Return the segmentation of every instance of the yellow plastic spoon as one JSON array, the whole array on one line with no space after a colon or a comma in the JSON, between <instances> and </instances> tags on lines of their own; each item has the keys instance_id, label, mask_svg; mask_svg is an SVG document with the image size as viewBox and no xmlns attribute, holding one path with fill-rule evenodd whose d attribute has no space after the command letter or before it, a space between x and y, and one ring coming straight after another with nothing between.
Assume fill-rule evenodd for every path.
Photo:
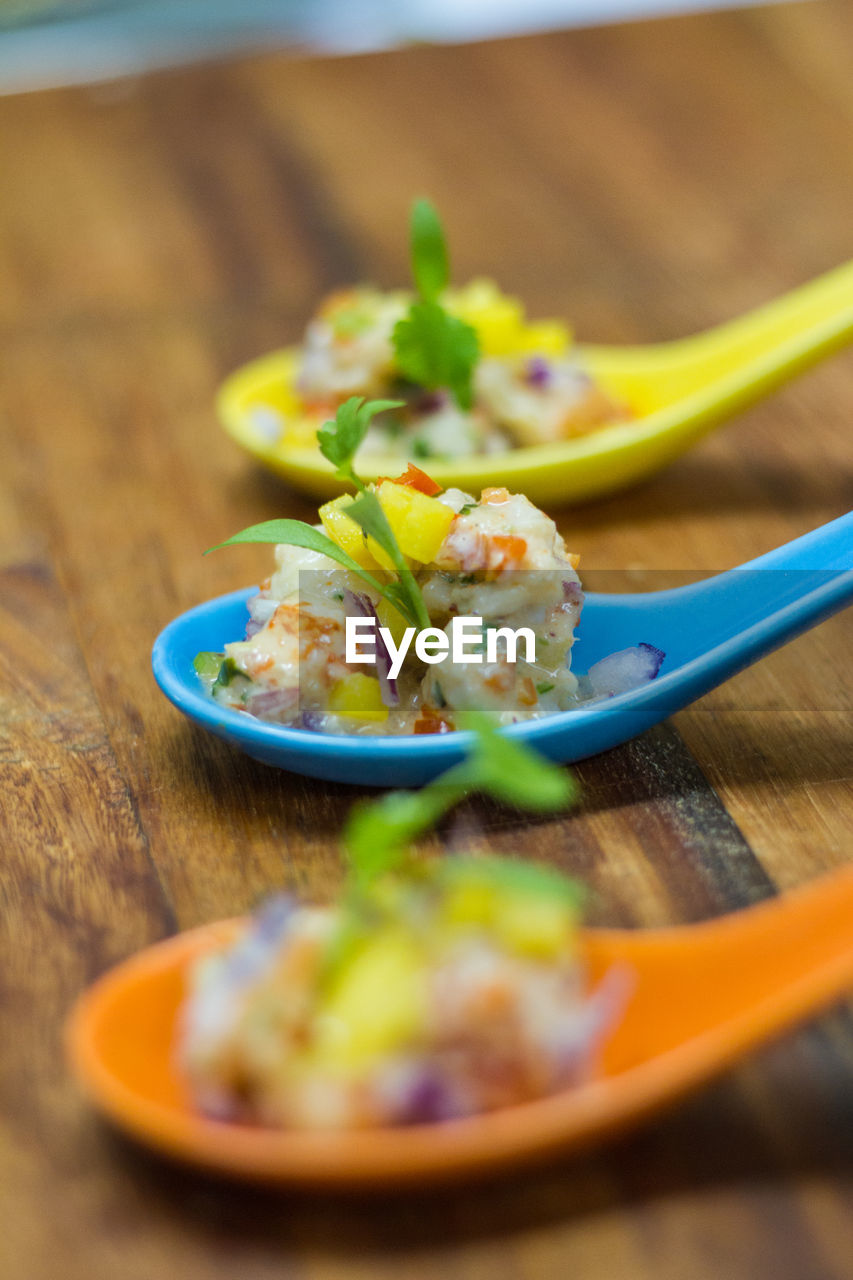
<instances>
[{"instance_id":1,"label":"yellow plastic spoon","mask_svg":"<svg viewBox=\"0 0 853 1280\"><path fill-rule=\"evenodd\" d=\"M629 422L602 427L585 436L563 442L444 461L429 459L429 472L439 483L477 493L486 485L503 484L541 504L579 501L614 492L646 477L675 459L720 423L853 340L853 265L853 261L742 317L693 337L660 344L631 347L581 346L579 354L600 384L630 405L638 416ZM273 442L277 424L286 423L296 404L292 387L299 353L292 348L269 354L238 369L222 384L217 401L218 412L227 432L257 460L302 491L326 498L343 490L332 469L316 448ZM400 457L360 456L359 472L366 480L401 471Z\"/></svg>"}]
</instances>

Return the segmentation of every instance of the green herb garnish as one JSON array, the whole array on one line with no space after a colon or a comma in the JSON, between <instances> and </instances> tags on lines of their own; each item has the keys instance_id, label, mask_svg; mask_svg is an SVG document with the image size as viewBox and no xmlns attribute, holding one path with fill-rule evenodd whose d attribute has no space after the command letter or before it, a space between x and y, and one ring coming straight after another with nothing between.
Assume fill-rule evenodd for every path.
<instances>
[{"instance_id":1,"label":"green herb garnish","mask_svg":"<svg viewBox=\"0 0 853 1280\"><path fill-rule=\"evenodd\" d=\"M430 620L417 581L406 563L387 518L375 493L369 491L353 470L353 460L373 417L378 413L398 405L396 401L364 401L363 397L352 397L338 408L335 419L325 423L316 433L321 452L335 466L338 477L354 484L360 495L344 510L365 532L374 538L394 563L395 574L383 580L361 566L324 532L302 521L286 518L267 521L247 528L207 550L205 554L227 546L243 543L269 543L296 546L323 554L360 578L391 604L409 624L422 629L430 626Z\"/></svg>"},{"instance_id":2,"label":"green herb garnish","mask_svg":"<svg viewBox=\"0 0 853 1280\"><path fill-rule=\"evenodd\" d=\"M214 680L219 673L223 660L223 654L210 651L202 651L196 655L192 662L196 674L202 679Z\"/></svg>"},{"instance_id":3,"label":"green herb garnish","mask_svg":"<svg viewBox=\"0 0 853 1280\"><path fill-rule=\"evenodd\" d=\"M451 808L473 790L526 810L550 812L571 804L578 794L572 776L513 740L498 733L488 716L471 714L463 720L463 727L475 730L476 739L469 756L418 792L392 792L376 802L357 805L352 809L344 832L343 843L350 857L354 886L363 890L376 877L405 863L411 842L434 825Z\"/></svg>"},{"instance_id":4,"label":"green herb garnish","mask_svg":"<svg viewBox=\"0 0 853 1280\"><path fill-rule=\"evenodd\" d=\"M317 431L317 438L321 453L335 466L338 478L353 483L360 495L344 510L366 533L373 537L391 559L398 577L398 582L390 602L411 622L422 629L430 626L430 620L414 576L408 566L376 494L368 490L353 469L355 455L375 415L386 410L401 407L402 402L389 400L364 401L362 397L353 396L339 407L335 419L327 422Z\"/></svg>"},{"instance_id":5,"label":"green herb garnish","mask_svg":"<svg viewBox=\"0 0 853 1280\"><path fill-rule=\"evenodd\" d=\"M251 678L239 668L233 658L227 657L221 662L220 667L213 684L213 689L227 687L236 679L241 678L251 683Z\"/></svg>"},{"instance_id":6,"label":"green herb garnish","mask_svg":"<svg viewBox=\"0 0 853 1280\"><path fill-rule=\"evenodd\" d=\"M417 614L411 609L406 595L402 592L399 584L393 581L383 582L369 571L363 568L327 535L304 522L291 519L277 519L248 527L221 543L208 549L205 554L232 545L243 543L260 543L285 544L315 551L331 558L364 581L396 608L411 625L420 625Z\"/></svg>"},{"instance_id":7,"label":"green herb garnish","mask_svg":"<svg viewBox=\"0 0 853 1280\"><path fill-rule=\"evenodd\" d=\"M379 400L365 401L363 397L352 396L338 408L335 418L323 424L316 433L320 452L335 466L337 478L351 483L358 489L363 491L365 487L353 471L355 454L363 441L373 417L386 410L403 407L403 402L398 400Z\"/></svg>"},{"instance_id":8,"label":"green herb garnish","mask_svg":"<svg viewBox=\"0 0 853 1280\"><path fill-rule=\"evenodd\" d=\"M449 258L443 229L437 211L430 201L422 198L414 201L410 216L410 242L412 275L421 298L426 301L435 300L449 283Z\"/></svg>"},{"instance_id":9,"label":"green herb garnish","mask_svg":"<svg viewBox=\"0 0 853 1280\"><path fill-rule=\"evenodd\" d=\"M543 682L536 685L536 690L539 695L544 695L556 688L554 683Z\"/></svg>"},{"instance_id":10,"label":"green herb garnish","mask_svg":"<svg viewBox=\"0 0 853 1280\"><path fill-rule=\"evenodd\" d=\"M469 756L417 792L391 792L376 802L355 804L343 832L343 844L350 861L349 881L342 903L339 924L328 951L323 980L330 982L393 908L393 897L385 903L374 882L389 872L406 868L414 877L446 887L474 883L512 894L555 898L575 908L583 895L576 885L551 866L492 856L454 856L425 868L411 860L410 845L471 791L478 791L521 808L544 813L572 805L578 794L574 777L522 745L500 735L490 719L482 714L469 714L462 724L477 734Z\"/></svg>"},{"instance_id":11,"label":"green herb garnish","mask_svg":"<svg viewBox=\"0 0 853 1280\"><path fill-rule=\"evenodd\" d=\"M477 335L473 327L447 311L437 300L449 282L449 266L445 239L437 212L429 201L420 199L413 204L410 222L412 271L419 297L410 307L407 316L397 322L392 337L398 370L405 377L430 391L449 387L461 409L469 410L473 403L473 372L480 353Z\"/></svg>"},{"instance_id":12,"label":"green herb garnish","mask_svg":"<svg viewBox=\"0 0 853 1280\"><path fill-rule=\"evenodd\" d=\"M375 493L365 490L343 511L368 534L373 537L391 559L397 572L399 592L407 604L406 617L414 620L416 626L423 630L430 626L430 619L418 584L399 547L386 515Z\"/></svg>"},{"instance_id":13,"label":"green herb garnish","mask_svg":"<svg viewBox=\"0 0 853 1280\"><path fill-rule=\"evenodd\" d=\"M407 317L398 321L393 333L397 364L404 373L430 391L449 387L461 409L469 410L473 403L472 375L479 353L477 334L470 325L445 311L438 302L419 302L412 305Z\"/></svg>"}]
</instances>

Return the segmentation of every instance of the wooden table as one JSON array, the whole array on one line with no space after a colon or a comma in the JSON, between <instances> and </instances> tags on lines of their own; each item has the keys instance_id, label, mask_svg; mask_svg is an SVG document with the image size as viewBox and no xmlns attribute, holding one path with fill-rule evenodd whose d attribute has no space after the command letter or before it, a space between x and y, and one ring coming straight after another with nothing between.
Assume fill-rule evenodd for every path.
<instances>
[{"instance_id":1,"label":"wooden table","mask_svg":"<svg viewBox=\"0 0 853 1280\"><path fill-rule=\"evenodd\" d=\"M406 280L405 215L413 193L431 193L449 225L457 280L493 271L539 315L569 314L587 341L646 341L679 335L725 319L841 262L853 253L853 11L839 0L443 49L421 48L348 60L296 61L279 55L155 75L128 83L0 100L0 419L4 481L0 534L3 749L1 1274L26 1280L209 1280L224 1278L583 1280L812 1280L853 1276L849 1167L853 1138L850 1013L826 1016L618 1145L490 1185L374 1203L258 1193L210 1182L136 1151L98 1122L70 1083L61 1052L61 1021L78 991L111 963L174 930L243 910L274 885L326 899L342 875L334 836L355 792L269 771L188 726L153 685L148 652L158 629L186 606L266 574L267 552L249 548L203 560L200 550L247 523L310 508L256 468L216 429L211 402L218 380L242 360L296 338L320 292L365 277L389 286ZM700 919L801 883L850 857L853 786L853 616L837 617L630 746L582 765L582 810L534 825L485 804L465 806L442 832L552 859L592 884L595 921L647 924ZM853 491L853 355L847 352L733 424L648 485L560 517L593 582L608 568L636 587L659 583L658 571L723 570L846 511Z\"/></svg>"}]
</instances>

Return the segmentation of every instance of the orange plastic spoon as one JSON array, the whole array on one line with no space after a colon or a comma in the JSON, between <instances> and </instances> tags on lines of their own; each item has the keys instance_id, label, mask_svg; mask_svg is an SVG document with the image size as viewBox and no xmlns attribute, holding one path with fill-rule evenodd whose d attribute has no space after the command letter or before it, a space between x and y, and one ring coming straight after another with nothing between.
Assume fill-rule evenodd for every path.
<instances>
[{"instance_id":1,"label":"orange plastic spoon","mask_svg":"<svg viewBox=\"0 0 853 1280\"><path fill-rule=\"evenodd\" d=\"M529 1103L469 1119L433 1125L332 1133L266 1130L211 1121L196 1114L173 1058L176 1024L188 963L230 937L237 922L221 922L158 943L104 975L77 1003L68 1026L68 1045L75 1074L98 1107L125 1131L162 1152L213 1171L265 1183L319 1187L383 1187L452 1179L587 1145L625 1129L722 1070L753 1047L833 1002L853 987L853 865L776 900L702 924L650 931L588 930L582 934L593 982L614 964L632 970L635 984L626 1012L607 1043L599 1076L589 1084Z\"/></svg>"}]
</instances>

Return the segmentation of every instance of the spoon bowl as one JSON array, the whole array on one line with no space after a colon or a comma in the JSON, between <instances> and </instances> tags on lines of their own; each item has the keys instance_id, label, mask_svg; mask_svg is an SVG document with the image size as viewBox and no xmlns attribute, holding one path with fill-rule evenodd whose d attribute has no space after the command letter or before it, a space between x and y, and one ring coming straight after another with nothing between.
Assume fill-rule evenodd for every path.
<instances>
[{"instance_id":1,"label":"spoon bowl","mask_svg":"<svg viewBox=\"0 0 853 1280\"><path fill-rule=\"evenodd\" d=\"M511 725L504 731L558 762L573 762L621 744L674 713L748 665L853 602L853 512L742 566L686 587L649 594L587 594L571 662L579 674L604 657L645 640L667 655L657 679L629 692L540 719ZM332 735L272 724L218 705L202 688L191 663L199 651L221 651L225 643L243 635L250 588L209 601L176 618L158 637L152 655L153 673L165 695L192 720L264 763L311 776L371 786L412 786L424 783L461 759L471 745L469 733L393 736Z\"/></svg>"},{"instance_id":2,"label":"spoon bowl","mask_svg":"<svg viewBox=\"0 0 853 1280\"><path fill-rule=\"evenodd\" d=\"M623 1016L607 1040L598 1076L580 1087L500 1111L443 1124L331 1133L270 1130L213 1121L195 1112L174 1057L177 1023L190 965L232 937L238 922L221 922L162 941L107 973L79 1001L68 1024L67 1042L74 1073L94 1103L119 1127L162 1153L221 1174L268 1184L328 1188L378 1189L455 1179L589 1146L625 1130L724 1069L755 1046L824 1008L853 987L853 867L846 867L792 894L703 924L648 931L583 930L582 951L592 983L615 965L629 973L633 989Z\"/></svg>"},{"instance_id":3,"label":"spoon bowl","mask_svg":"<svg viewBox=\"0 0 853 1280\"><path fill-rule=\"evenodd\" d=\"M429 461L429 472L438 483L474 493L491 484L505 485L543 506L580 501L614 492L647 477L681 455L715 427L853 340L853 263L849 263L754 311L704 333L668 343L629 347L586 346L579 349L581 360L604 389L633 408L635 419L604 426L576 439L454 459ZM344 488L318 449L277 442L286 424L299 353L293 348L264 356L240 368L224 382L217 398L218 413L227 432L256 459L302 491L326 499ZM358 470L365 481L400 471L400 456L360 455Z\"/></svg>"}]
</instances>

